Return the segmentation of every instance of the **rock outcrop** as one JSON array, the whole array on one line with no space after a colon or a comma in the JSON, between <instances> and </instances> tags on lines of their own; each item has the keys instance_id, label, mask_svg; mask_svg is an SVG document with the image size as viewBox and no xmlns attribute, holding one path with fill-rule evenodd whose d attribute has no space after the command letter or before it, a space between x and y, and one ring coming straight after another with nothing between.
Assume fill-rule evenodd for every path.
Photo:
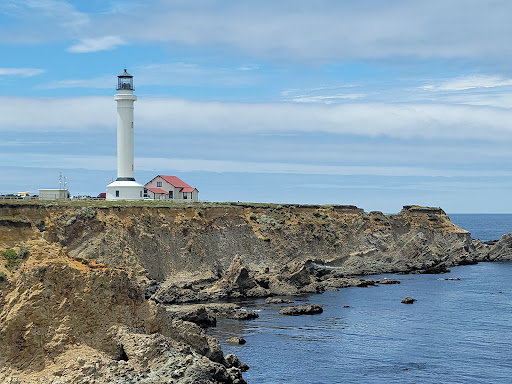
<instances>
[{"instance_id":1,"label":"rock outcrop","mask_svg":"<svg viewBox=\"0 0 512 384\"><path fill-rule=\"evenodd\" d=\"M256 315L232 305L199 307L175 305L231 298L282 296L320 292L351 286L372 286L375 282L360 276L381 273L440 273L455 265L512 259L512 234L492 243L474 242L468 232L454 225L440 208L406 206L398 215L385 215L380 212L366 212L354 206L326 206L219 204L174 205L79 202L75 204L21 203L0 202L0 381L79 383L91 382L102 383L243 383L241 364L235 357L225 358L217 341L207 335L201 327L215 325L215 317L250 318Z\"/></svg>"},{"instance_id":2,"label":"rock outcrop","mask_svg":"<svg viewBox=\"0 0 512 384\"><path fill-rule=\"evenodd\" d=\"M60 246L38 239L24 243L30 255L0 286L0 382L35 383L57 382L62 383L243 383L239 361L231 356L230 361L225 360L218 341L204 332L200 327L191 322L170 318L164 308L144 298L144 289L131 272L68 256ZM209 317L197 311L192 321Z\"/></svg>"}]
</instances>

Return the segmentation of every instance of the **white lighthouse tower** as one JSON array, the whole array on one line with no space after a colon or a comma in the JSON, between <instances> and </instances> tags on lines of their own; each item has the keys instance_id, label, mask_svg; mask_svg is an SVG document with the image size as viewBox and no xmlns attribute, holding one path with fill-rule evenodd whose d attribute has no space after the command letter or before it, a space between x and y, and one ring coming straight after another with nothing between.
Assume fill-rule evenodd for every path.
<instances>
[{"instance_id":1,"label":"white lighthouse tower","mask_svg":"<svg viewBox=\"0 0 512 384\"><path fill-rule=\"evenodd\" d=\"M144 186L136 182L134 176L134 128L133 124L134 108L134 102L138 99L133 93L134 89L133 84L133 76L127 73L126 68L123 73L118 76L118 82L117 93L114 97L117 103L117 180L107 186L106 195L106 200L143 200Z\"/></svg>"}]
</instances>

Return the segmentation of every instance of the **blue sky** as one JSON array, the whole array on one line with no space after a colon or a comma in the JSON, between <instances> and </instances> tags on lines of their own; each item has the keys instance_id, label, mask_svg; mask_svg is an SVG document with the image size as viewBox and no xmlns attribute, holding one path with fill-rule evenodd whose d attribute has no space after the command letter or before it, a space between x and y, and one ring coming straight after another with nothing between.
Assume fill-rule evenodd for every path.
<instances>
[{"instance_id":1,"label":"blue sky","mask_svg":"<svg viewBox=\"0 0 512 384\"><path fill-rule=\"evenodd\" d=\"M3 0L0 5L0 194L58 187L59 172L66 176L71 194L98 195L116 174L116 108L114 100L116 77L125 67L135 78L135 178L144 184L157 174L176 175L199 189L201 200L338 204L355 204L369 211L397 212L406 204L440 206L448 212L512 212L512 109L512 23L512 2L503 0L397 0L393 1L369 0L262 0L258 1L230 0L125 0L121 1Z\"/></svg>"}]
</instances>

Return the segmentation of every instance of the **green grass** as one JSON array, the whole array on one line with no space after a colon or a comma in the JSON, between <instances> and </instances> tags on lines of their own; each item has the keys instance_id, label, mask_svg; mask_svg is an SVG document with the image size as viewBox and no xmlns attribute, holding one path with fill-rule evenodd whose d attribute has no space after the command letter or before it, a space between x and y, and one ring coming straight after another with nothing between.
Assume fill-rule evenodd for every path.
<instances>
[{"instance_id":1,"label":"green grass","mask_svg":"<svg viewBox=\"0 0 512 384\"><path fill-rule=\"evenodd\" d=\"M21 247L19 252L18 253L12 249L7 249L2 252L2 254L5 258L7 262L5 266L11 273L13 271L12 270L18 266L28 257L29 253L28 249L25 247Z\"/></svg>"},{"instance_id":2,"label":"green grass","mask_svg":"<svg viewBox=\"0 0 512 384\"><path fill-rule=\"evenodd\" d=\"M4 200L0 199L0 207L4 205L9 206L15 205L22 206L33 206L50 207L54 206L61 207L77 207L75 208L88 207L106 208L113 207L174 207L178 208L193 207L198 208L227 207L250 208L273 209L279 210L285 208L317 208L321 207L332 208L332 205L321 206L317 205L293 204L261 203L229 202L185 202L163 201L153 201L149 200L137 201L126 201L86 200L68 200L64 201L60 200Z\"/></svg>"},{"instance_id":3,"label":"green grass","mask_svg":"<svg viewBox=\"0 0 512 384\"><path fill-rule=\"evenodd\" d=\"M438 211L442 209L439 207L433 207L423 206L419 206L415 205L417 206L412 206L408 209L412 211L416 210L429 211Z\"/></svg>"}]
</instances>

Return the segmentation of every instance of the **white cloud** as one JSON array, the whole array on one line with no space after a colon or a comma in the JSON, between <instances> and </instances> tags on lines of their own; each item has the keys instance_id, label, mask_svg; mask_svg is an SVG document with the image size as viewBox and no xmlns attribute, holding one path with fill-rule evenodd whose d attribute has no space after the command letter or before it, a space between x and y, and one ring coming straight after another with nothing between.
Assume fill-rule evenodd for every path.
<instances>
[{"instance_id":1,"label":"white cloud","mask_svg":"<svg viewBox=\"0 0 512 384\"><path fill-rule=\"evenodd\" d=\"M383 136L398 138L421 138L480 139L494 141L512 140L512 110L508 109L465 105L409 104L354 103L333 105L278 103L271 104L251 103L193 102L184 100L161 98L143 98L136 102L135 119L138 129L149 129L153 132L209 132L234 133L239 132L284 133L323 132L341 135L345 134L374 137ZM65 129L79 131L94 129L115 128L115 103L111 97L94 97L43 99L0 97L0 130L7 131L16 129L60 131Z\"/></svg>"},{"instance_id":2,"label":"white cloud","mask_svg":"<svg viewBox=\"0 0 512 384\"><path fill-rule=\"evenodd\" d=\"M6 16L10 22L5 23L4 26L0 26L0 41L11 44L16 43L32 43L52 41L61 41L77 37L81 31L88 28L90 20L89 16L81 12L77 11L75 7L67 1L55 0L3 0L0 3L0 12Z\"/></svg>"},{"instance_id":3,"label":"white cloud","mask_svg":"<svg viewBox=\"0 0 512 384\"><path fill-rule=\"evenodd\" d=\"M258 70L259 68L259 66L254 64L250 64L248 65L244 65L237 68L238 70L243 71L251 71Z\"/></svg>"},{"instance_id":4,"label":"white cloud","mask_svg":"<svg viewBox=\"0 0 512 384\"><path fill-rule=\"evenodd\" d=\"M343 85L324 87L319 87L307 89L290 89L283 91L280 93L284 98L285 101L297 103L319 103L330 104L337 103L344 100L354 100L366 97L367 95L363 93L347 93L346 90L358 87L356 84L344 84Z\"/></svg>"},{"instance_id":5,"label":"white cloud","mask_svg":"<svg viewBox=\"0 0 512 384\"><path fill-rule=\"evenodd\" d=\"M359 58L376 58L396 56L409 57L473 58L487 56L496 58L511 57L508 36L512 34L512 27L507 17L512 11L512 3L504 0L495 0L491 6L486 2L475 0L432 0L427 2L420 0L398 0L390 3L377 0L369 0L362 2L343 2L335 0L293 0L246 2L228 2L217 0L202 0L191 2L163 2L155 0L146 2L146 7L135 14L125 14L123 18L114 16L110 19L96 20L95 28L105 33L119 31L127 39L140 42L158 42L211 48L212 46L231 47L255 57L277 58L281 60L302 60L325 61Z\"/></svg>"},{"instance_id":6,"label":"white cloud","mask_svg":"<svg viewBox=\"0 0 512 384\"><path fill-rule=\"evenodd\" d=\"M454 138L500 140L512 140L512 130L510 126L512 111L506 109L458 105L358 103L332 105L279 103L271 104L213 103L166 99L141 100L137 112L139 124L157 129L174 130L237 132L326 132L336 134L351 134L374 137L382 135L399 138L421 137L426 138Z\"/></svg>"},{"instance_id":7,"label":"white cloud","mask_svg":"<svg viewBox=\"0 0 512 384\"><path fill-rule=\"evenodd\" d=\"M363 94L341 94L339 95L326 95L322 96L318 95L315 96L311 95L303 95L295 96L288 101L299 103L318 103L331 104L339 100L353 100L363 98L366 96Z\"/></svg>"},{"instance_id":8,"label":"white cloud","mask_svg":"<svg viewBox=\"0 0 512 384\"><path fill-rule=\"evenodd\" d=\"M0 68L0 76L14 76L31 77L36 76L42 74L46 72L44 69L32 68Z\"/></svg>"},{"instance_id":9,"label":"white cloud","mask_svg":"<svg viewBox=\"0 0 512 384\"><path fill-rule=\"evenodd\" d=\"M115 101L109 97L59 98L44 98L0 97L0 131L16 131L20 130L41 132L46 131L56 132L63 131L82 131L94 129L115 129Z\"/></svg>"},{"instance_id":10,"label":"white cloud","mask_svg":"<svg viewBox=\"0 0 512 384\"><path fill-rule=\"evenodd\" d=\"M363 58L413 57L426 58L487 58L491 60L502 60L511 56L509 40L512 30L508 15L512 14L512 3L507 0L482 1L478 0L397 0L390 2L371 0L356 2L333 0L263 0L255 2L228 2L219 0L175 1L149 0L113 8L108 13L85 14L78 11L69 2L52 0L10 1L2 9L18 23L15 28L0 27L0 41L64 41L81 38L81 42L72 46L71 51L87 52L103 49L111 49L121 43L114 41L102 41L93 36L116 36L126 42L167 44L194 47L233 49L251 56L283 60L330 61Z\"/></svg>"},{"instance_id":11,"label":"white cloud","mask_svg":"<svg viewBox=\"0 0 512 384\"><path fill-rule=\"evenodd\" d=\"M211 65L205 66L195 63L177 62L162 64L152 64L140 66L135 69L141 74L137 76L137 84L142 85L159 85L202 86L217 86L232 87L247 86L253 84L258 77L253 74L246 74L251 69L243 70L237 68L226 66L219 66Z\"/></svg>"},{"instance_id":12,"label":"white cloud","mask_svg":"<svg viewBox=\"0 0 512 384\"><path fill-rule=\"evenodd\" d=\"M479 88L493 88L507 86L512 86L512 79L507 79L499 76L477 75L472 76L465 76L449 80L436 85L428 85L421 87L426 90L437 91L461 91Z\"/></svg>"},{"instance_id":13,"label":"white cloud","mask_svg":"<svg viewBox=\"0 0 512 384\"><path fill-rule=\"evenodd\" d=\"M97 38L88 38L80 39L79 43L75 44L68 48L68 52L79 53L86 53L102 51L107 50L114 50L117 46L127 44L124 40L117 36L104 36Z\"/></svg>"},{"instance_id":14,"label":"white cloud","mask_svg":"<svg viewBox=\"0 0 512 384\"><path fill-rule=\"evenodd\" d=\"M79 79L63 80L55 81L37 86L37 88L44 89L52 89L75 88L84 88L107 89L113 89L115 86L115 80L113 80L112 76L107 76L90 79Z\"/></svg>"},{"instance_id":15,"label":"white cloud","mask_svg":"<svg viewBox=\"0 0 512 384\"><path fill-rule=\"evenodd\" d=\"M164 169L182 173L190 172L239 173L331 175L353 175L400 177L511 177L512 172L499 170L461 170L445 168L435 168L403 166L347 166L341 165L288 163L280 162L225 160L186 158L135 157L135 171L150 171L159 172ZM116 167L116 156L52 154L21 153L16 158L16 166L21 167L55 168L57 163L59 169L81 169L97 171L113 171ZM12 161L12 155L0 153L0 163L7 164Z\"/></svg>"}]
</instances>

